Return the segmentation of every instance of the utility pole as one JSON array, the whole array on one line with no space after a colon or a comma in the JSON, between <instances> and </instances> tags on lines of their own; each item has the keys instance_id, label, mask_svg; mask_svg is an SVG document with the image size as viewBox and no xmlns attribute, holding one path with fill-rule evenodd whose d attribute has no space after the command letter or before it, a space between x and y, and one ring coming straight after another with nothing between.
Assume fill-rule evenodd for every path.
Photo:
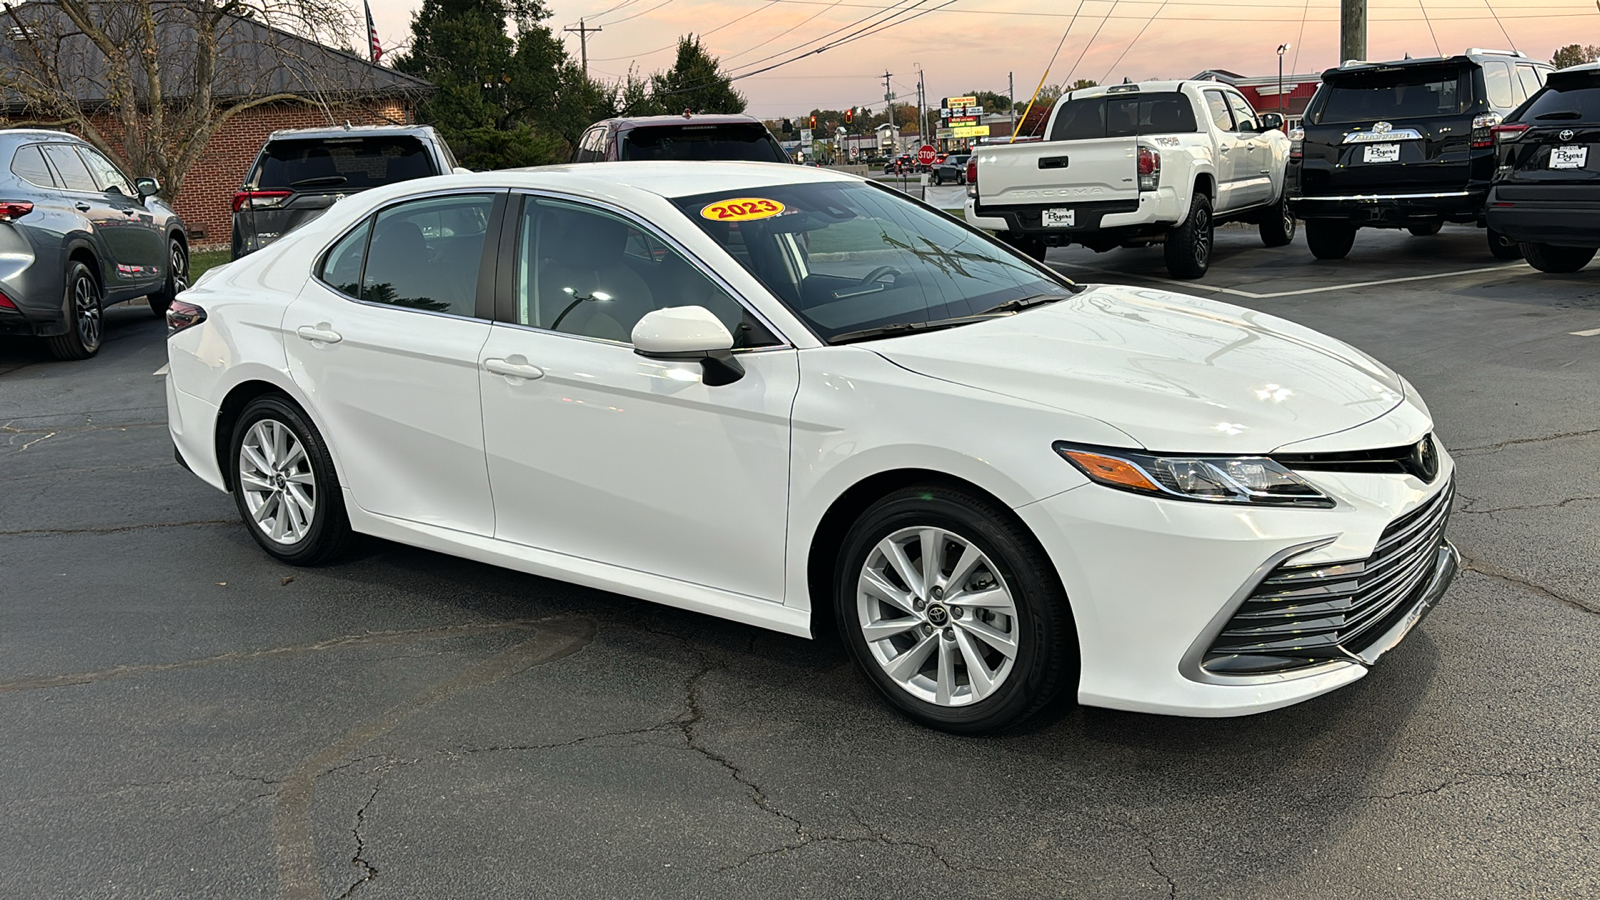
<instances>
[{"instance_id":1,"label":"utility pole","mask_svg":"<svg viewBox=\"0 0 1600 900\"><path fill-rule=\"evenodd\" d=\"M1015 98L1014 91L1014 72L1008 72L1008 94L1010 122L1010 126L1013 133L1015 133L1016 129Z\"/></svg>"},{"instance_id":2,"label":"utility pole","mask_svg":"<svg viewBox=\"0 0 1600 900\"><path fill-rule=\"evenodd\" d=\"M884 96L888 118L888 123L891 129L891 141L897 140L894 136L898 131L896 124L893 103L894 95L891 88L891 80L892 74L886 69L884 77L885 92ZM899 150L898 145L894 149Z\"/></svg>"},{"instance_id":3,"label":"utility pole","mask_svg":"<svg viewBox=\"0 0 1600 900\"><path fill-rule=\"evenodd\" d=\"M918 116L919 140L922 145L934 145L927 132L925 112L926 104L924 72L919 68L918 73Z\"/></svg>"},{"instance_id":4,"label":"utility pole","mask_svg":"<svg viewBox=\"0 0 1600 900\"><path fill-rule=\"evenodd\" d=\"M1367 0L1341 0L1340 39L1340 65L1346 60L1365 60L1367 51Z\"/></svg>"},{"instance_id":5,"label":"utility pole","mask_svg":"<svg viewBox=\"0 0 1600 900\"><path fill-rule=\"evenodd\" d=\"M598 33L603 31L603 27L586 28L584 21L581 17L578 28L566 27L562 31L578 33L580 38L580 56L583 69L586 77L588 72L587 67L586 38L588 33Z\"/></svg>"}]
</instances>

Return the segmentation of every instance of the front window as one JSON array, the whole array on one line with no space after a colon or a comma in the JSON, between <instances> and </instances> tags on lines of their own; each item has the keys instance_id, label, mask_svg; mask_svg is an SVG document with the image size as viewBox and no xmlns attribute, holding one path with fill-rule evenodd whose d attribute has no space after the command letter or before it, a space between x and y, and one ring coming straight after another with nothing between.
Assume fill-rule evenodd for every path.
<instances>
[{"instance_id":1,"label":"front window","mask_svg":"<svg viewBox=\"0 0 1600 900\"><path fill-rule=\"evenodd\" d=\"M621 158L625 160L674 160L788 162L787 158L765 127L758 123L743 124L719 124L656 126L640 128L627 132Z\"/></svg>"},{"instance_id":2,"label":"front window","mask_svg":"<svg viewBox=\"0 0 1600 900\"><path fill-rule=\"evenodd\" d=\"M825 182L723 191L674 199L677 207L825 340L884 326L925 326L989 312L1009 301L1029 303L1069 296L1072 282L1055 276L980 232L885 189L859 182Z\"/></svg>"}]
</instances>

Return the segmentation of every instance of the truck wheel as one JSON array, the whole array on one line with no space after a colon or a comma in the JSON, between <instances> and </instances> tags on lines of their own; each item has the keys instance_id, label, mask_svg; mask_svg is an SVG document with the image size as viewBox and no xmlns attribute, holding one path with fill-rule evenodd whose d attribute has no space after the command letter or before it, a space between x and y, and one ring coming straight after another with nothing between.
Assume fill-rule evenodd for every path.
<instances>
[{"instance_id":1,"label":"truck wheel","mask_svg":"<svg viewBox=\"0 0 1600 900\"><path fill-rule=\"evenodd\" d=\"M1357 228L1349 222L1338 220L1312 219L1307 222L1306 238L1309 247L1316 258L1327 260L1344 259L1352 248Z\"/></svg>"},{"instance_id":2,"label":"truck wheel","mask_svg":"<svg viewBox=\"0 0 1600 900\"><path fill-rule=\"evenodd\" d=\"M1213 243L1213 231L1212 208L1209 196L1197 193L1192 200L1188 218L1181 224L1168 232L1164 246L1165 262L1170 274L1177 278L1199 278L1208 271Z\"/></svg>"},{"instance_id":3,"label":"truck wheel","mask_svg":"<svg viewBox=\"0 0 1600 900\"><path fill-rule=\"evenodd\" d=\"M1288 245L1293 241L1296 231L1296 220L1287 203L1286 198L1280 197L1279 201L1265 211L1264 216L1258 225L1259 233L1264 245L1268 247L1276 247Z\"/></svg>"},{"instance_id":4,"label":"truck wheel","mask_svg":"<svg viewBox=\"0 0 1600 900\"><path fill-rule=\"evenodd\" d=\"M1487 228L1487 238L1490 251L1494 258L1502 260L1517 260L1523 258L1522 245L1509 239L1503 234L1491 228Z\"/></svg>"},{"instance_id":5,"label":"truck wheel","mask_svg":"<svg viewBox=\"0 0 1600 900\"><path fill-rule=\"evenodd\" d=\"M1407 230L1414 236L1423 237L1436 235L1441 231L1443 222L1440 219L1412 224L1407 226Z\"/></svg>"},{"instance_id":6,"label":"truck wheel","mask_svg":"<svg viewBox=\"0 0 1600 900\"><path fill-rule=\"evenodd\" d=\"M1548 273L1569 273L1576 272L1588 264L1596 254L1596 248L1562 247L1539 243L1527 243L1520 245L1524 256L1529 264L1540 271Z\"/></svg>"}]
</instances>

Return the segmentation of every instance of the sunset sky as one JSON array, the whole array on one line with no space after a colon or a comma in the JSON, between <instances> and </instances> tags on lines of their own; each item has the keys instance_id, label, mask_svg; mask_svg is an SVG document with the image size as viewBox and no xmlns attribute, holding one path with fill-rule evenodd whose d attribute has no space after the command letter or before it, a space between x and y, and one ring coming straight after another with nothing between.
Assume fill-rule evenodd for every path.
<instances>
[{"instance_id":1,"label":"sunset sky","mask_svg":"<svg viewBox=\"0 0 1600 900\"><path fill-rule=\"evenodd\" d=\"M1318 72L1337 63L1339 0L1082 0L901 0L725 0L550 0L552 28L576 25L580 16L605 30L589 38L590 71L598 78L619 79L633 63L644 74L670 66L677 35L695 31L733 74L783 61L882 21L894 9L909 10L881 32L736 83L755 115L770 118L824 108L883 104L885 67L892 73L898 103L913 102L917 67L924 71L929 99L976 90L1007 91L1007 71L1014 72L1019 104L1031 94L1065 29L1072 25L1047 81L1183 78L1210 67L1254 75L1277 73L1276 46L1288 41L1285 72ZM1471 46L1518 49L1546 61L1557 45L1600 42L1600 8L1590 0L1369 0L1368 58L1438 55L1434 43L1447 55ZM386 46L408 41L411 15L421 0L370 0L380 37ZM567 35L570 52L577 57L577 35Z\"/></svg>"}]
</instances>

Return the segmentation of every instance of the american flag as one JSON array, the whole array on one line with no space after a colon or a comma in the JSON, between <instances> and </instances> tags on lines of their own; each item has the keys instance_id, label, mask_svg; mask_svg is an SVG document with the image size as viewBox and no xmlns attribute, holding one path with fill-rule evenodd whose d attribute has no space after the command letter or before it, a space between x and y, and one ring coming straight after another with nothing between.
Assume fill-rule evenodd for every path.
<instances>
[{"instance_id":1,"label":"american flag","mask_svg":"<svg viewBox=\"0 0 1600 900\"><path fill-rule=\"evenodd\" d=\"M374 62L379 61L384 53L372 17L370 3L364 3L369 42L369 51L370 59Z\"/></svg>"}]
</instances>

